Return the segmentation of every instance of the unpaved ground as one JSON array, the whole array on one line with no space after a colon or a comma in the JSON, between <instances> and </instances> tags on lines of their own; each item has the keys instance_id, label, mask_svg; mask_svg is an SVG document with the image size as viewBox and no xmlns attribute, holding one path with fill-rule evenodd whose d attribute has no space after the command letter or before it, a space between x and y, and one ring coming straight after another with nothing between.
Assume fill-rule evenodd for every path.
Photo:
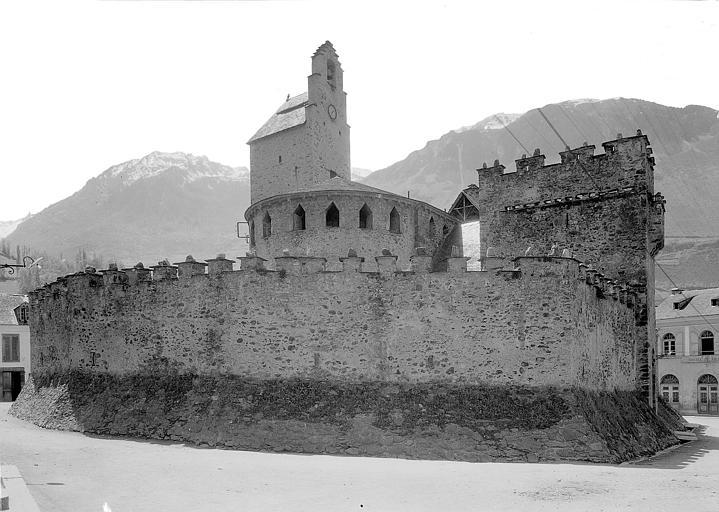
<instances>
[{"instance_id":1,"label":"unpaved ground","mask_svg":"<svg viewBox=\"0 0 719 512\"><path fill-rule=\"evenodd\" d=\"M42 511L100 512L106 501L113 512L142 511L405 511L466 511L520 510L535 511L603 510L670 511L689 509L694 512L719 510L719 418L693 417L688 420L707 426L700 439L646 462L628 465L550 464L476 464L472 463L258 453L196 448L182 445L112 438L98 438L75 433L44 430L7 415L8 403L0 404L0 461L18 467Z\"/></svg>"}]
</instances>

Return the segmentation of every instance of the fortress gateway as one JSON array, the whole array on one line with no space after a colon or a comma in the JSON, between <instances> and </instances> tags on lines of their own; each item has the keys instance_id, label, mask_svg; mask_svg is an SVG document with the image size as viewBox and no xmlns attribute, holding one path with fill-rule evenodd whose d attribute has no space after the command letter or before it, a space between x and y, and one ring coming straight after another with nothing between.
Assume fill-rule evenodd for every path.
<instances>
[{"instance_id":1,"label":"fortress gateway","mask_svg":"<svg viewBox=\"0 0 719 512\"><path fill-rule=\"evenodd\" d=\"M246 213L252 252L240 258L240 271L225 257L119 270L86 271L62 278L31 293L32 375L11 412L44 426L246 449L468 460L561 460L619 461L660 450L676 442L671 415L654 401L652 355L654 332L653 257L663 246L663 198L653 190L653 160L647 137L640 133L603 143L602 155L589 145L561 152L561 163L545 166L541 152L520 158L511 170L497 163L478 169L478 183L463 190L447 213L428 204L350 181L350 147L342 66L329 41L314 53L307 93L288 99L250 140L252 203ZM461 251L461 222L479 219L485 256L482 271L468 272ZM340 256L341 266L327 266L327 259Z\"/></svg>"}]
</instances>

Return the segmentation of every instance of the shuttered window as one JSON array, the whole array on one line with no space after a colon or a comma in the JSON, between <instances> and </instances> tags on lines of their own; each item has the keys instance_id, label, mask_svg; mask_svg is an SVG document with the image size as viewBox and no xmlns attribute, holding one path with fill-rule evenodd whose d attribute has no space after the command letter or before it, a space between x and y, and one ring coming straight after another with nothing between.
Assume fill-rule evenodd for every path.
<instances>
[{"instance_id":1,"label":"shuttered window","mask_svg":"<svg viewBox=\"0 0 719 512\"><path fill-rule=\"evenodd\" d=\"M5 333L2 337L2 362L20 362L19 335L6 335Z\"/></svg>"}]
</instances>

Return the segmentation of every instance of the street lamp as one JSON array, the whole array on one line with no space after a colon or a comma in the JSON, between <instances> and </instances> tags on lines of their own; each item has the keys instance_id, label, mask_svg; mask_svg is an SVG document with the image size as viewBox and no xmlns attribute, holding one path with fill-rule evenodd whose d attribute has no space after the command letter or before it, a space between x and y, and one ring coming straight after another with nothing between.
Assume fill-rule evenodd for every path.
<instances>
[{"instance_id":1,"label":"street lamp","mask_svg":"<svg viewBox=\"0 0 719 512\"><path fill-rule=\"evenodd\" d=\"M42 257L36 260L29 256L24 256L22 259L23 265L17 264L0 264L0 269L8 268L8 274L15 274L15 268L28 268L32 267L36 265L43 259ZM30 264L27 263L27 260L29 260Z\"/></svg>"}]
</instances>

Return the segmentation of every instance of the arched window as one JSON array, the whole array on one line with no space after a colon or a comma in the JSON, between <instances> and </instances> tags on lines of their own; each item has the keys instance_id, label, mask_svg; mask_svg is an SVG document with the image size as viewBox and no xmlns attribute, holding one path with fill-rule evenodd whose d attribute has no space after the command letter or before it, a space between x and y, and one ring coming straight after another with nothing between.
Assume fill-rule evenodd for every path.
<instances>
[{"instance_id":1,"label":"arched window","mask_svg":"<svg viewBox=\"0 0 719 512\"><path fill-rule=\"evenodd\" d=\"M368 205L364 204L362 208L360 209L359 214L359 229L372 229L372 212Z\"/></svg>"},{"instance_id":2,"label":"arched window","mask_svg":"<svg viewBox=\"0 0 719 512\"><path fill-rule=\"evenodd\" d=\"M712 331L706 330L701 333L700 338L700 345L699 349L700 355L714 355L714 337Z\"/></svg>"},{"instance_id":3,"label":"arched window","mask_svg":"<svg viewBox=\"0 0 719 512\"><path fill-rule=\"evenodd\" d=\"M271 222L271 218L268 212L266 212L264 217L263 220L263 237L266 238L270 236L271 236L272 232Z\"/></svg>"},{"instance_id":4,"label":"arched window","mask_svg":"<svg viewBox=\"0 0 719 512\"><path fill-rule=\"evenodd\" d=\"M664 400L672 404L678 404L679 400L679 381L676 375L668 374L663 376L660 382L661 384L661 390L662 396Z\"/></svg>"},{"instance_id":5,"label":"arched window","mask_svg":"<svg viewBox=\"0 0 719 512\"><path fill-rule=\"evenodd\" d=\"M400 216L395 207L393 207L390 213L389 220L389 231L393 233L401 233L400 224L401 224L400 220Z\"/></svg>"},{"instance_id":6,"label":"arched window","mask_svg":"<svg viewBox=\"0 0 719 512\"><path fill-rule=\"evenodd\" d=\"M698 383L701 384L717 384L718 382L716 377L710 374L704 374L698 379Z\"/></svg>"},{"instance_id":7,"label":"arched window","mask_svg":"<svg viewBox=\"0 0 719 512\"><path fill-rule=\"evenodd\" d=\"M298 205L293 214L293 230L306 230L306 219L305 212L301 205Z\"/></svg>"},{"instance_id":8,"label":"arched window","mask_svg":"<svg viewBox=\"0 0 719 512\"><path fill-rule=\"evenodd\" d=\"M255 243L255 227L254 222L252 219L249 224L249 228L250 246L254 247Z\"/></svg>"},{"instance_id":9,"label":"arched window","mask_svg":"<svg viewBox=\"0 0 719 512\"><path fill-rule=\"evenodd\" d=\"M449 227L447 225L443 225L442 232L442 233L445 237L449 232Z\"/></svg>"},{"instance_id":10,"label":"arched window","mask_svg":"<svg viewBox=\"0 0 719 512\"><path fill-rule=\"evenodd\" d=\"M428 235L430 239L435 237L436 233L436 227L435 222L433 217L430 217L429 223L428 234Z\"/></svg>"},{"instance_id":11,"label":"arched window","mask_svg":"<svg viewBox=\"0 0 719 512\"><path fill-rule=\"evenodd\" d=\"M672 333L668 333L663 336L663 354L666 355L672 355L670 356L676 355L676 341L675 337Z\"/></svg>"},{"instance_id":12,"label":"arched window","mask_svg":"<svg viewBox=\"0 0 719 512\"><path fill-rule=\"evenodd\" d=\"M339 215L339 211L334 202L332 202L326 211L326 227L339 227L339 221L340 217Z\"/></svg>"}]
</instances>

